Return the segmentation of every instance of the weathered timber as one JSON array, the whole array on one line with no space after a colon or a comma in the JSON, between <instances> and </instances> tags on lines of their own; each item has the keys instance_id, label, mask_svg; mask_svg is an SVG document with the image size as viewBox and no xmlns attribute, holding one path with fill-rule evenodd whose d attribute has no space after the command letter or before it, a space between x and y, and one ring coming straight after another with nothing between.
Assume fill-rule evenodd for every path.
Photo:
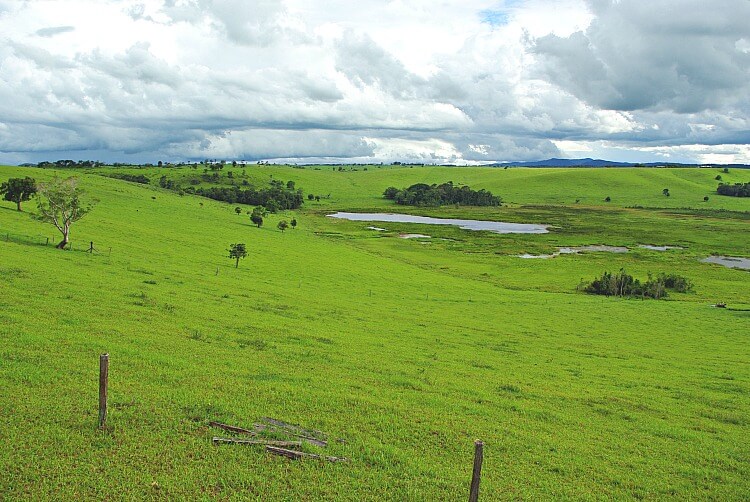
<instances>
[{"instance_id":1,"label":"weathered timber","mask_svg":"<svg viewBox=\"0 0 750 502\"><path fill-rule=\"evenodd\" d=\"M277 432L299 438L308 443L316 446L323 447L327 446L327 441L322 440L306 435L300 434L284 428L273 425L259 424L253 424L255 432Z\"/></svg>"},{"instance_id":2,"label":"weathered timber","mask_svg":"<svg viewBox=\"0 0 750 502\"><path fill-rule=\"evenodd\" d=\"M478 502L480 484L481 472L483 460L483 442L480 440L475 440L475 452L473 470L471 485L470 489L469 502Z\"/></svg>"},{"instance_id":3,"label":"weathered timber","mask_svg":"<svg viewBox=\"0 0 750 502\"><path fill-rule=\"evenodd\" d=\"M212 441L215 444L234 444L257 445L284 447L298 447L302 445L302 441L281 441L269 440L247 439L235 438L213 437Z\"/></svg>"},{"instance_id":4,"label":"weathered timber","mask_svg":"<svg viewBox=\"0 0 750 502\"><path fill-rule=\"evenodd\" d=\"M239 427L221 423L216 421L210 421L209 424L210 426L220 428L231 432L247 434L253 436L257 435L255 431L250 430Z\"/></svg>"},{"instance_id":5,"label":"weathered timber","mask_svg":"<svg viewBox=\"0 0 750 502\"><path fill-rule=\"evenodd\" d=\"M323 456L317 454L313 454L292 450L271 446L266 446L266 452L296 460L305 458L323 460L331 462L348 462L349 460L343 457Z\"/></svg>"},{"instance_id":6,"label":"weathered timber","mask_svg":"<svg viewBox=\"0 0 750 502\"><path fill-rule=\"evenodd\" d=\"M100 355L99 391L99 406L98 429L104 429L106 425L107 409L108 385L108 377L109 357L108 353Z\"/></svg>"}]
</instances>

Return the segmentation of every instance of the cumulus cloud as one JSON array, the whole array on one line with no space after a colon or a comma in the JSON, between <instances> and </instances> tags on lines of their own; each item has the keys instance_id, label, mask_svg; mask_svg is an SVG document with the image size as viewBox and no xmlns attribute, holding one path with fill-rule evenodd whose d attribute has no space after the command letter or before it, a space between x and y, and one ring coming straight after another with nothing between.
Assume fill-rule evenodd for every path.
<instances>
[{"instance_id":1,"label":"cumulus cloud","mask_svg":"<svg viewBox=\"0 0 750 502\"><path fill-rule=\"evenodd\" d=\"M737 49L737 44L748 34L747 21L750 17L750 3L743 0L726 1L719 4L697 0L663 0L656 2L643 2L635 0L589 0L589 5L595 17L588 28L565 37L552 34L536 39L532 50L540 56L539 71L547 79L588 103L599 108L630 111L646 109L666 109L681 113L692 113L747 103L750 71L750 54Z\"/></svg>"},{"instance_id":2,"label":"cumulus cloud","mask_svg":"<svg viewBox=\"0 0 750 502\"><path fill-rule=\"evenodd\" d=\"M74 31L76 29L72 26L59 26L57 27L53 27L43 28L36 31L36 35L42 37L49 38L61 34Z\"/></svg>"},{"instance_id":3,"label":"cumulus cloud","mask_svg":"<svg viewBox=\"0 0 750 502\"><path fill-rule=\"evenodd\" d=\"M684 160L744 158L750 127L750 36L743 20L750 17L750 3L739 0L710 5L699 1L656 0L646 3L634 0L450 0L437 4L428 0L408 0L384 3L378 0L313 2L306 0L82 0L25 2L0 0L0 31L6 38L0 47L0 161L35 160L65 151L112 160L122 158L262 158L472 163L545 158L579 152L622 158L671 155Z\"/></svg>"}]
</instances>

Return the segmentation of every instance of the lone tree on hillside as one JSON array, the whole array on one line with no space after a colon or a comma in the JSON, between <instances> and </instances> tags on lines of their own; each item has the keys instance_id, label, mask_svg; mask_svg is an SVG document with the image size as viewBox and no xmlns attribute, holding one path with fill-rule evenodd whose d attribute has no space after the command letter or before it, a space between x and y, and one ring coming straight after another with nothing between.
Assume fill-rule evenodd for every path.
<instances>
[{"instance_id":1,"label":"lone tree on hillside","mask_svg":"<svg viewBox=\"0 0 750 502\"><path fill-rule=\"evenodd\" d=\"M37 192L36 181L32 178L27 177L23 178L12 178L0 185L0 194L4 194L4 200L15 202L17 205L17 210L22 212L21 202L28 201L32 195Z\"/></svg>"},{"instance_id":2,"label":"lone tree on hillside","mask_svg":"<svg viewBox=\"0 0 750 502\"><path fill-rule=\"evenodd\" d=\"M292 220L290 222L291 227L294 229L295 229L297 225L297 221L296 218L292 218Z\"/></svg>"},{"instance_id":3,"label":"lone tree on hillside","mask_svg":"<svg viewBox=\"0 0 750 502\"><path fill-rule=\"evenodd\" d=\"M81 195L85 192L77 186L78 180L74 176L63 180L55 177L52 181L38 184L37 204L39 212L38 219L45 222L51 223L61 232L63 239L55 248L62 249L68 244L71 225L85 216L93 208L92 204L84 204L81 200Z\"/></svg>"},{"instance_id":4,"label":"lone tree on hillside","mask_svg":"<svg viewBox=\"0 0 750 502\"><path fill-rule=\"evenodd\" d=\"M235 206L235 211L237 215L241 215L242 212L242 208L238 206L236 208Z\"/></svg>"},{"instance_id":5,"label":"lone tree on hillside","mask_svg":"<svg viewBox=\"0 0 750 502\"><path fill-rule=\"evenodd\" d=\"M670 193L668 188L664 188L662 191L663 195L668 196L670 196Z\"/></svg>"},{"instance_id":6,"label":"lone tree on hillside","mask_svg":"<svg viewBox=\"0 0 750 502\"><path fill-rule=\"evenodd\" d=\"M263 213L261 209L257 207L255 208L254 208L250 216L250 218L253 224L257 225L258 229L259 228L263 225L264 218L263 220Z\"/></svg>"},{"instance_id":7,"label":"lone tree on hillside","mask_svg":"<svg viewBox=\"0 0 750 502\"><path fill-rule=\"evenodd\" d=\"M287 221L286 220L282 220L278 223L277 228L283 232L287 229L289 225Z\"/></svg>"},{"instance_id":8,"label":"lone tree on hillside","mask_svg":"<svg viewBox=\"0 0 750 502\"><path fill-rule=\"evenodd\" d=\"M241 258L247 257L247 252L246 247L244 243L239 243L237 244L230 244L229 255L228 257L236 260L236 268L238 268L238 265Z\"/></svg>"}]
</instances>

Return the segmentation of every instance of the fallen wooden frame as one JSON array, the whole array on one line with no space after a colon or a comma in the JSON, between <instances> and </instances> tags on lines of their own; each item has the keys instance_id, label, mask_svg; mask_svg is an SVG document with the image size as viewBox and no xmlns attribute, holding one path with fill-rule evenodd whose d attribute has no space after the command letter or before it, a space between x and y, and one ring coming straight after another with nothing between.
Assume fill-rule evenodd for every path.
<instances>
[{"instance_id":1,"label":"fallen wooden frame","mask_svg":"<svg viewBox=\"0 0 750 502\"><path fill-rule=\"evenodd\" d=\"M282 448L270 445L266 445L266 452L296 460L307 458L312 459L325 460L331 462L349 462L349 459L344 457L324 456L316 454L307 453L299 451Z\"/></svg>"},{"instance_id":2,"label":"fallen wooden frame","mask_svg":"<svg viewBox=\"0 0 750 502\"><path fill-rule=\"evenodd\" d=\"M247 439L220 437L213 437L211 441L215 444L234 444L257 445L284 447L298 447L302 445L302 441L283 441L269 440Z\"/></svg>"},{"instance_id":3,"label":"fallen wooden frame","mask_svg":"<svg viewBox=\"0 0 750 502\"><path fill-rule=\"evenodd\" d=\"M210 421L209 424L211 426L223 429L231 432L247 434L253 436L257 435L255 431L250 430L239 427L221 423L216 421Z\"/></svg>"}]
</instances>

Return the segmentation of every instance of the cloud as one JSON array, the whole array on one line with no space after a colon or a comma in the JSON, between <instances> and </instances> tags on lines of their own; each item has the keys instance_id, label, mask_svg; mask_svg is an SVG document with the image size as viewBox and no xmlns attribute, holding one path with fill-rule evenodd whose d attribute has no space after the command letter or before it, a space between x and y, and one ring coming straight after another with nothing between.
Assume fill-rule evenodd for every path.
<instances>
[{"instance_id":1,"label":"cloud","mask_svg":"<svg viewBox=\"0 0 750 502\"><path fill-rule=\"evenodd\" d=\"M692 113L735 106L747 102L750 55L737 49L737 44L747 33L746 19L750 19L750 3L740 0L724 2L721 6L697 0L663 0L655 2L600 0L591 0L587 3L595 16L587 29L564 37L551 34L536 39L531 50L539 56L538 74L594 107L624 111L647 110L672 110L677 113Z\"/></svg>"},{"instance_id":2,"label":"cloud","mask_svg":"<svg viewBox=\"0 0 750 502\"><path fill-rule=\"evenodd\" d=\"M0 118L0 161L27 159L69 151L82 158L89 152L106 160L131 159L271 158L476 163L504 160L535 160L590 148L590 153L626 157L671 155L681 158L740 158L750 138L750 40L743 20L750 17L750 3L737 0L711 4L694 0L656 0L646 3L633 0L445 0L362 1L260 0L83 0L24 2L0 2ZM704 145L704 151L684 145Z\"/></svg>"},{"instance_id":3,"label":"cloud","mask_svg":"<svg viewBox=\"0 0 750 502\"><path fill-rule=\"evenodd\" d=\"M61 34L74 31L76 29L72 26L59 26L57 27L53 27L43 28L36 31L36 36L48 38Z\"/></svg>"}]
</instances>

